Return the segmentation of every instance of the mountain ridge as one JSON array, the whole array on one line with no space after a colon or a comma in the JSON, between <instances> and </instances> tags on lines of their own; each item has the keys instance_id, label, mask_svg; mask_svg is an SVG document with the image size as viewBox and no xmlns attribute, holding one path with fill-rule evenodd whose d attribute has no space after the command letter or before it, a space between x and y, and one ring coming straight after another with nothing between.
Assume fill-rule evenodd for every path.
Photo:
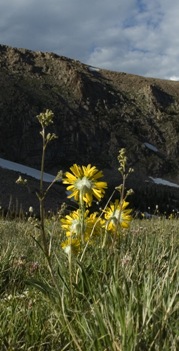
<instances>
[{"instance_id":1,"label":"mountain ridge","mask_svg":"<svg viewBox=\"0 0 179 351\"><path fill-rule=\"evenodd\" d=\"M55 116L53 125L50 130L58 135L58 139L50 145L46 155L46 172L53 173L60 169L66 169L74 163L83 164L94 164L105 173L111 186L116 185L118 177L117 171L118 165L117 156L120 148L126 147L129 163L135 170L134 187L139 178L143 183L151 177L165 178L175 183L179 183L179 82L171 81L155 78L149 78L131 74L106 70L91 66L69 58L52 53L13 48L8 46L0 45L0 157L32 167L39 168L41 156L41 139L39 135L39 125L35 116L47 108L52 110Z\"/></svg>"}]
</instances>

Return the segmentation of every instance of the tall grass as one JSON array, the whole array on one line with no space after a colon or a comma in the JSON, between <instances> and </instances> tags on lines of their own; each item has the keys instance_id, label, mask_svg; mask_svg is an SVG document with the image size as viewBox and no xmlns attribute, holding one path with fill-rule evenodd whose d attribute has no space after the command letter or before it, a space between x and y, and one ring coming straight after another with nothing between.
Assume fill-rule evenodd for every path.
<instances>
[{"instance_id":1,"label":"tall grass","mask_svg":"<svg viewBox=\"0 0 179 351\"><path fill-rule=\"evenodd\" d=\"M54 236L52 261L57 287L53 283L46 267L46 262L43 254L36 243L32 238L35 229L28 223L0 221L1 250L0 271L0 290L1 294L0 313L0 350L80 350L85 351L90 350L99 351L110 350L134 351L152 350L177 351L179 344L178 324L179 316L179 281L178 277L179 269L178 249L179 241L177 220L156 219L149 221L133 221L130 229L121 238L120 243L111 253L109 249L100 249L93 247L89 247L86 253L85 260L81 262L74 257L72 259L72 272L70 276L68 258L60 248L60 232L56 229ZM70 287L70 279L72 279L72 293Z\"/></svg>"}]
</instances>

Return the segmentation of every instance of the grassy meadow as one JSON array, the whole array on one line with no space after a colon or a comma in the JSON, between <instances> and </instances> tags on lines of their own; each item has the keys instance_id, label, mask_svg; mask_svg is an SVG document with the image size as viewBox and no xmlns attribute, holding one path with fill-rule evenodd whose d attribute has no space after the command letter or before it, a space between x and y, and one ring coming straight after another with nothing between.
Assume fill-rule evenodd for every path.
<instances>
[{"instance_id":1,"label":"grassy meadow","mask_svg":"<svg viewBox=\"0 0 179 351\"><path fill-rule=\"evenodd\" d=\"M105 207L98 212L91 212L93 200L99 201L104 197L107 183L101 179L104 174L91 164L85 166L73 165L65 175L60 172L48 188L44 189L43 177L46 148L49 142L56 138L55 134L46 133L46 127L53 122L53 113L48 110L37 116L41 126L42 147L41 177L38 192L40 219L36 219L33 214L33 208L29 209L29 216L26 220L18 218L12 219L1 216L0 221L0 351L174 351L179 351L179 345L179 220L170 215L169 220L162 216L156 216L148 220L134 219L127 199L132 193L131 189L125 190L125 180L133 170L127 167L127 159L124 148L119 151L119 172L122 176L122 183L115 189L119 196L114 202L112 194ZM69 195L76 203L76 209L70 211L64 204L60 210L47 218L45 211L44 202L47 194L54 182L59 179L66 185ZM19 185L27 186L27 181L21 177L16 181Z\"/></svg>"},{"instance_id":2,"label":"grassy meadow","mask_svg":"<svg viewBox=\"0 0 179 351\"><path fill-rule=\"evenodd\" d=\"M55 278L55 284L47 268L46 257L35 240L39 236L38 229L27 222L0 220L0 350L4 351L19 350L29 351L42 350L61 350L124 351L140 350L177 351L179 346L179 264L178 251L179 247L178 220L155 219L151 220L133 220L130 227L121 237L120 241L112 251L108 247L102 250L97 247L91 247L86 251L84 259L72 257L72 263L60 247L61 234L59 230L58 217L46 223L53 236L52 241L52 265Z\"/></svg>"}]
</instances>

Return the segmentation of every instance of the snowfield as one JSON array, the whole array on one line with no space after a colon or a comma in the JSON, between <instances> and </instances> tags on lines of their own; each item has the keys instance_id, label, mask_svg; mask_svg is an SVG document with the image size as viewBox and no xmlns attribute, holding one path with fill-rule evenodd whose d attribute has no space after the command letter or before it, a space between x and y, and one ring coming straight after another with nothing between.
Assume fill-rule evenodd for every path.
<instances>
[{"instance_id":1,"label":"snowfield","mask_svg":"<svg viewBox=\"0 0 179 351\"><path fill-rule=\"evenodd\" d=\"M0 158L0 167L2 168L11 170L19 172L25 175L27 175L39 180L40 180L41 173L40 170L39 170L17 163ZM44 174L43 178L45 182L51 183L54 180L55 176L47 173L44 173Z\"/></svg>"}]
</instances>

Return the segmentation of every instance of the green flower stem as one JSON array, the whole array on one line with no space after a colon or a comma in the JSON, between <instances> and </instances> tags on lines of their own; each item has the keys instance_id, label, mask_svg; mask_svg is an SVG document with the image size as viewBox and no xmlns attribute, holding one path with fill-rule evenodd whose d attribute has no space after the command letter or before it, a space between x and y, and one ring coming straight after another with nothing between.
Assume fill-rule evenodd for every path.
<instances>
[{"instance_id":1,"label":"green flower stem","mask_svg":"<svg viewBox=\"0 0 179 351\"><path fill-rule=\"evenodd\" d=\"M108 228L108 223L107 221L105 228L105 232L101 248L104 249L106 245L108 233L107 226ZM112 192L112 193L107 202L103 210L104 213L105 211L105 210L111 200L115 193L116 189Z\"/></svg>"},{"instance_id":2,"label":"green flower stem","mask_svg":"<svg viewBox=\"0 0 179 351\"><path fill-rule=\"evenodd\" d=\"M44 192L43 181L44 176L45 154L46 148L49 142L55 138L55 136L50 134L46 134L46 129L45 129L49 124L53 123L52 118L53 120L53 113L49 110L45 111L47 112L41 114L37 117L41 125L42 129L40 133L42 137L42 149L41 166L41 170L40 185L39 194L37 194L39 200L40 212L41 234L42 241L44 254L46 258L49 271L54 285L57 289L58 291L58 288L54 275L51 262L50 251L50 247L48 246L48 242L46 233L45 228L45 206L44 208L45 197L47 192L50 188L52 186L49 186L47 190ZM53 181L51 185L54 183Z\"/></svg>"},{"instance_id":3,"label":"green flower stem","mask_svg":"<svg viewBox=\"0 0 179 351\"><path fill-rule=\"evenodd\" d=\"M42 151L41 166L41 171L40 186L40 194L42 197L43 191L43 180L44 172L45 156L46 143L45 140L45 129L43 126L42 129L41 133L43 142Z\"/></svg>"},{"instance_id":4,"label":"green flower stem","mask_svg":"<svg viewBox=\"0 0 179 351\"><path fill-rule=\"evenodd\" d=\"M40 193L38 197L39 197L40 211L41 229L42 240L43 242L43 246L46 257L49 257L49 253L47 240L45 230L44 220L45 216L44 205L45 195L44 197L43 182L44 169L45 157L45 151L46 147L45 134L45 127L42 127L41 135L42 135L43 144L42 151L41 165L41 169L40 188Z\"/></svg>"},{"instance_id":5,"label":"green flower stem","mask_svg":"<svg viewBox=\"0 0 179 351\"><path fill-rule=\"evenodd\" d=\"M108 226L108 222L105 228L104 236L101 248L104 249L106 245L108 233L107 226Z\"/></svg>"},{"instance_id":6,"label":"green flower stem","mask_svg":"<svg viewBox=\"0 0 179 351\"><path fill-rule=\"evenodd\" d=\"M81 227L81 242L83 246L84 243L84 237L85 225L84 220L85 206L83 198L83 191L80 191L79 197L80 211L80 215L81 219L80 217Z\"/></svg>"},{"instance_id":7,"label":"green flower stem","mask_svg":"<svg viewBox=\"0 0 179 351\"><path fill-rule=\"evenodd\" d=\"M114 247L115 246L116 238L117 240L117 235L120 223L121 216L122 210L122 206L124 199L125 184L126 180L126 175L123 173L122 175L123 179L121 187L120 202L121 204L119 212L119 215L117 219L116 228L114 235L112 246Z\"/></svg>"},{"instance_id":8,"label":"green flower stem","mask_svg":"<svg viewBox=\"0 0 179 351\"><path fill-rule=\"evenodd\" d=\"M70 284L70 289L71 295L73 298L73 281L72 277L73 279L72 274L72 251L70 248L70 251L68 255L69 270ZM72 243L70 243L71 248L72 247ZM71 240L72 240L71 236L70 239Z\"/></svg>"}]
</instances>

